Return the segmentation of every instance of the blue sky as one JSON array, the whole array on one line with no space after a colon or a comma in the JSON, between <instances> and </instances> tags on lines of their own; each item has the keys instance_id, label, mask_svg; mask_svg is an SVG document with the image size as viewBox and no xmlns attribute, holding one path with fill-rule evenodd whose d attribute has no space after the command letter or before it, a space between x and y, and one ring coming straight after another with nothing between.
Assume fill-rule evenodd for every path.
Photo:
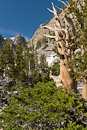
<instances>
[{"instance_id":1,"label":"blue sky","mask_svg":"<svg viewBox=\"0 0 87 130\"><path fill-rule=\"evenodd\" d=\"M12 37L16 36L20 33L28 39L30 39L33 35L34 33L41 23L46 23L48 19L51 19L53 15L54 14L52 14L46 9L48 8L52 9L51 2L52 2L56 5L60 7L62 6L62 4L56 0L0 0L0 34L4 37ZM62 0L64 1L66 0Z\"/></svg>"}]
</instances>

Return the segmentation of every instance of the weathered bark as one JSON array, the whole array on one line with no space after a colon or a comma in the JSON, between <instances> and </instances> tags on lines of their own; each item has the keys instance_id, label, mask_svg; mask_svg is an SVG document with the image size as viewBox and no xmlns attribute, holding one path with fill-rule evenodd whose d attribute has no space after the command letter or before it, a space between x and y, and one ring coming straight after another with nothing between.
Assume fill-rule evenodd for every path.
<instances>
[{"instance_id":1,"label":"weathered bark","mask_svg":"<svg viewBox=\"0 0 87 130\"><path fill-rule=\"evenodd\" d=\"M53 73L51 71L49 77L55 81L53 82L55 82L57 87L62 86L64 86L63 82L62 82L60 74L59 76L55 76L51 74Z\"/></svg>"},{"instance_id":2,"label":"weathered bark","mask_svg":"<svg viewBox=\"0 0 87 130\"><path fill-rule=\"evenodd\" d=\"M73 78L71 74L71 70L69 66L68 67L68 63L64 63L63 60L60 60L60 75L63 82L64 86L68 87L71 91L72 88L74 91L77 91L77 83Z\"/></svg>"},{"instance_id":3,"label":"weathered bark","mask_svg":"<svg viewBox=\"0 0 87 130\"><path fill-rule=\"evenodd\" d=\"M82 82L82 97L85 99L87 99L87 78L85 77ZM83 45L81 45L81 56L83 56L86 50L85 50ZM86 72L87 74L87 70L84 71L84 76ZM85 62L84 59L83 62Z\"/></svg>"},{"instance_id":4,"label":"weathered bark","mask_svg":"<svg viewBox=\"0 0 87 130\"><path fill-rule=\"evenodd\" d=\"M45 34L44 36L51 38L55 38L57 45L58 52L60 60L60 76L58 76L58 79L61 78L60 83L61 84L64 86L68 87L71 91L72 88L75 92L77 89L77 83L73 77L71 73L71 71L75 71L75 67L74 70L72 67L72 69L70 68L68 63L70 59L73 59L73 55L76 48L73 48L74 45L75 47L75 42L74 42L76 38L76 33L75 28L73 22L71 18L67 16L66 12L69 6L70 6L68 2L66 2L66 3L61 0L57 0L63 3L66 7L66 9L64 10L62 10L62 15L64 18L65 23L65 27L62 26L60 19L57 13L57 11L54 6L52 2L52 4L53 10L47 9L54 14L54 17L55 23L54 27L44 26L43 27L55 32L55 36L53 36ZM51 78L55 79L54 80L55 82L56 77L52 75L51 74ZM68 23L68 28L66 24L66 23ZM72 32L72 38L71 38L70 34L71 35Z\"/></svg>"},{"instance_id":5,"label":"weathered bark","mask_svg":"<svg viewBox=\"0 0 87 130\"><path fill-rule=\"evenodd\" d=\"M82 83L82 97L85 99L87 99L87 79L84 79Z\"/></svg>"},{"instance_id":6,"label":"weathered bark","mask_svg":"<svg viewBox=\"0 0 87 130\"><path fill-rule=\"evenodd\" d=\"M2 127L0 130L4 130Z\"/></svg>"}]
</instances>

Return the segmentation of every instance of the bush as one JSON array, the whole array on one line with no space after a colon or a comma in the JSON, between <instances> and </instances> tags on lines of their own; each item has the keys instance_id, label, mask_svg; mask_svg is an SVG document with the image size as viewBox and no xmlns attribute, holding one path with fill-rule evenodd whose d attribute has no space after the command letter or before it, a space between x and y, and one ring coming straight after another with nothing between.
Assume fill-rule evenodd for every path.
<instances>
[{"instance_id":1,"label":"bush","mask_svg":"<svg viewBox=\"0 0 87 130\"><path fill-rule=\"evenodd\" d=\"M56 76L58 76L60 73L60 69L58 68L60 68L59 64L59 60L58 60L55 62L54 63L52 67L52 74Z\"/></svg>"},{"instance_id":2,"label":"bush","mask_svg":"<svg viewBox=\"0 0 87 130\"><path fill-rule=\"evenodd\" d=\"M41 46L41 40L38 40L37 43L36 49L39 49Z\"/></svg>"},{"instance_id":3,"label":"bush","mask_svg":"<svg viewBox=\"0 0 87 130\"><path fill-rule=\"evenodd\" d=\"M47 46L48 39L46 37L42 37L44 38L38 40L37 43L36 49L38 49L42 46L44 45L43 49L45 49L48 45Z\"/></svg>"},{"instance_id":4,"label":"bush","mask_svg":"<svg viewBox=\"0 0 87 130\"><path fill-rule=\"evenodd\" d=\"M44 47L42 48L43 50L47 48L48 46L48 44L44 44Z\"/></svg>"},{"instance_id":5,"label":"bush","mask_svg":"<svg viewBox=\"0 0 87 130\"><path fill-rule=\"evenodd\" d=\"M44 37L40 40L42 40L42 44L46 44L48 41L49 40L45 37Z\"/></svg>"},{"instance_id":6,"label":"bush","mask_svg":"<svg viewBox=\"0 0 87 130\"><path fill-rule=\"evenodd\" d=\"M70 92L67 88L63 87L56 87L54 82L52 81L51 81L47 83L42 83L40 82L36 84L34 88L23 88L19 83L19 92L21 92L17 95L12 95L8 102L9 105L4 109L2 114L0 115L0 119L1 121L3 120L0 125L0 126L5 127L6 130L7 130L9 126L10 129L17 129L23 130L21 129L30 130L31 128L35 130L78 130L86 130L87 128L87 102L83 99L81 98L79 94L75 94L74 92Z\"/></svg>"}]
</instances>

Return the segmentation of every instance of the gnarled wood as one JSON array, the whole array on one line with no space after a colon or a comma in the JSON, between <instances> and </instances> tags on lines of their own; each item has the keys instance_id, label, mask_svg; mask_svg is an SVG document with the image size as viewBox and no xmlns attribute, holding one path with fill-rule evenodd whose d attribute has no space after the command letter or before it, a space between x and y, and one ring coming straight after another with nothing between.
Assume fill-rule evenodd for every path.
<instances>
[{"instance_id":1,"label":"gnarled wood","mask_svg":"<svg viewBox=\"0 0 87 130\"><path fill-rule=\"evenodd\" d=\"M47 34L45 35L46 37L55 38L57 45L58 52L60 59L60 76L57 76L58 79L61 78L59 85L60 84L62 83L63 86L66 86L70 88L68 89L73 89L75 92L77 88L77 84L73 78L72 73L71 75L71 71L74 71L72 67L71 69L68 64L68 61L70 57L72 60L75 49L72 49L73 44L75 44L72 39L75 39L76 35L75 27L74 26L73 22L71 18L67 16L66 12L70 6L68 2L65 3L65 2L61 0L57 0L59 1L65 5L66 6L65 10L61 9L62 11L62 15L64 18L65 23L65 27L62 26L61 22L57 13L57 10L55 8L53 2L52 4L53 10L47 9L54 14L55 27L54 25L54 27L44 26L43 27L48 29L52 31L54 31L55 35L56 36L47 35ZM52 75L49 76L54 79L55 82L56 77ZM69 25L69 28L67 27L66 26L66 21ZM73 38L70 37L70 34L72 33Z\"/></svg>"},{"instance_id":2,"label":"gnarled wood","mask_svg":"<svg viewBox=\"0 0 87 130\"><path fill-rule=\"evenodd\" d=\"M82 83L82 97L87 100L87 79L84 79Z\"/></svg>"}]
</instances>

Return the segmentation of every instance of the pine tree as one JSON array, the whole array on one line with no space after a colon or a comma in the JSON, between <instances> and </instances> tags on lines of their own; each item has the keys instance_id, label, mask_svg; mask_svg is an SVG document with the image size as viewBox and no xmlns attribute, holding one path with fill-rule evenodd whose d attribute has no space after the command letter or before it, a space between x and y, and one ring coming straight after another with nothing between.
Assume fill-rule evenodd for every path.
<instances>
[{"instance_id":1,"label":"pine tree","mask_svg":"<svg viewBox=\"0 0 87 130\"><path fill-rule=\"evenodd\" d=\"M40 56L40 65L39 66L42 80L42 81L46 82L44 81L49 81L49 69L48 64L47 64L45 55L44 54Z\"/></svg>"},{"instance_id":2,"label":"pine tree","mask_svg":"<svg viewBox=\"0 0 87 130\"><path fill-rule=\"evenodd\" d=\"M75 64L76 66L76 73L75 71L74 75L76 78L76 80L81 81L83 83L82 90L82 95L86 100L87 98L87 1L85 0L83 0L83 4L81 4L80 0L77 1L78 5L77 7L75 3L76 2L70 1L71 6L70 10L71 14L73 12L76 18L76 27L78 31L77 32L77 38L79 42L77 45L77 47L79 51L76 52L74 56L74 61L73 59L71 63L73 67Z\"/></svg>"},{"instance_id":3,"label":"pine tree","mask_svg":"<svg viewBox=\"0 0 87 130\"><path fill-rule=\"evenodd\" d=\"M56 76L58 76L60 72L59 65L59 60L58 60L55 62L54 63L51 69L52 70L52 74Z\"/></svg>"},{"instance_id":4,"label":"pine tree","mask_svg":"<svg viewBox=\"0 0 87 130\"><path fill-rule=\"evenodd\" d=\"M12 78L10 79L14 80L14 74L15 70L14 61L14 53L13 48L10 42L5 42L4 41L3 46L0 53L0 64L1 70L4 74L5 72L5 77Z\"/></svg>"},{"instance_id":5,"label":"pine tree","mask_svg":"<svg viewBox=\"0 0 87 130\"><path fill-rule=\"evenodd\" d=\"M16 47L15 58L15 69L16 67L15 72L15 77L17 81L21 81L25 80L25 63L24 56L23 52L24 54L23 45L20 43L22 42L19 42Z\"/></svg>"}]
</instances>

